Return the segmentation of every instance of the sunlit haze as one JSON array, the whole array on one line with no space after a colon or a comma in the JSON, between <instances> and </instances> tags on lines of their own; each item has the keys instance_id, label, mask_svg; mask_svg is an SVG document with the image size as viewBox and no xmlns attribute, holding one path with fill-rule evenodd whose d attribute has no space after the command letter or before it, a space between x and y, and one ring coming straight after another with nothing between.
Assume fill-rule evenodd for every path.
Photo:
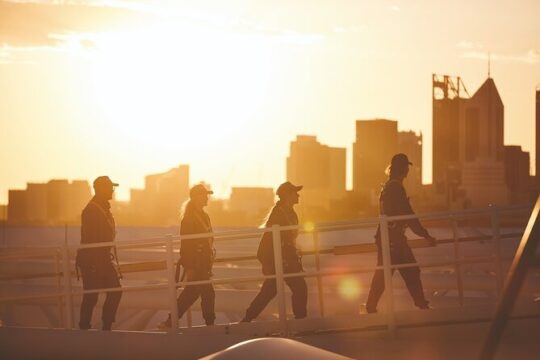
<instances>
[{"instance_id":1,"label":"sunlit haze","mask_svg":"<svg viewBox=\"0 0 540 360\"><path fill-rule=\"evenodd\" d=\"M540 82L540 1L511 1L313 1L291 1L7 1L0 1L0 203L7 203L8 188L24 188L26 182L46 181L53 178L89 179L105 173L121 184L117 197L128 200L130 188L143 187L144 175L165 171L180 164L190 164L191 182L205 181L212 185L218 197L227 197L231 186L275 186L284 180L289 144L299 134L316 135L321 144L347 148L347 166L352 166L351 153L356 119L385 118L399 121L399 129L424 133L424 182L431 182L431 73L460 75L471 94L485 81L491 52L491 73L505 105L505 144L520 145L531 154L531 165L534 169L534 90ZM346 175L351 186L351 168Z\"/></svg>"}]
</instances>

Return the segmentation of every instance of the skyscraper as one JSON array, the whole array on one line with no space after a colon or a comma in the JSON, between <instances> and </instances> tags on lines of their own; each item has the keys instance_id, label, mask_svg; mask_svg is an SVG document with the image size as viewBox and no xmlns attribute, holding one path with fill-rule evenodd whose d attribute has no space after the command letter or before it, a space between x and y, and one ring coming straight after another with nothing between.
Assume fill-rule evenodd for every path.
<instances>
[{"instance_id":1,"label":"skyscraper","mask_svg":"<svg viewBox=\"0 0 540 360\"><path fill-rule=\"evenodd\" d=\"M451 77L447 75L440 75L432 74L432 83L433 129L433 168L433 183L436 193L441 194L449 198L451 193L455 193L459 184L460 174L460 139L462 130L460 126L461 107L466 100L464 96L469 95L460 77ZM448 204L450 199L445 199Z\"/></svg>"},{"instance_id":2,"label":"skyscraper","mask_svg":"<svg viewBox=\"0 0 540 360\"><path fill-rule=\"evenodd\" d=\"M536 88L536 153L535 157L536 165L536 184L540 190L540 83Z\"/></svg>"},{"instance_id":3,"label":"skyscraper","mask_svg":"<svg viewBox=\"0 0 540 360\"><path fill-rule=\"evenodd\" d=\"M356 121L356 140L353 146L353 189L356 193L368 196L372 201L372 203L376 202L382 185L386 179L385 170L391 160L392 156L398 152L398 138L397 121L382 119L375 119L371 120L360 120Z\"/></svg>"},{"instance_id":4,"label":"skyscraper","mask_svg":"<svg viewBox=\"0 0 540 360\"><path fill-rule=\"evenodd\" d=\"M319 143L315 136L298 135L295 141L290 142L290 154L287 160L287 180L295 184L299 184L305 186L301 193L302 198L300 206L305 208L309 207L323 209L329 209L331 200L340 200L346 195L346 148L333 148Z\"/></svg>"},{"instance_id":5,"label":"skyscraper","mask_svg":"<svg viewBox=\"0 0 540 360\"><path fill-rule=\"evenodd\" d=\"M410 171L405 181L407 192L410 196L417 196L421 193L422 187L422 152L423 138L422 134L418 135L413 131L398 132L398 152L407 154L408 158L414 164L410 167Z\"/></svg>"},{"instance_id":6,"label":"skyscraper","mask_svg":"<svg viewBox=\"0 0 540 360\"><path fill-rule=\"evenodd\" d=\"M26 222L27 216L27 209L26 190L8 190L8 200L7 221L12 224L21 224Z\"/></svg>"},{"instance_id":7,"label":"skyscraper","mask_svg":"<svg viewBox=\"0 0 540 360\"><path fill-rule=\"evenodd\" d=\"M530 157L528 152L522 151L521 146L505 146L504 149L506 181L510 194L510 202L515 203L524 203L528 201L528 199L530 188Z\"/></svg>"},{"instance_id":8,"label":"skyscraper","mask_svg":"<svg viewBox=\"0 0 540 360\"><path fill-rule=\"evenodd\" d=\"M252 187L232 187L231 192L229 206L230 211L242 213L249 218L257 219L261 222L272 207L274 203L274 191L272 188Z\"/></svg>"},{"instance_id":9,"label":"skyscraper","mask_svg":"<svg viewBox=\"0 0 540 360\"><path fill-rule=\"evenodd\" d=\"M145 178L145 189L131 189L131 194L129 212L132 219L144 224L161 225L165 224L169 225L178 224L181 205L189 196L189 165L181 165L163 173L148 175Z\"/></svg>"},{"instance_id":10,"label":"skyscraper","mask_svg":"<svg viewBox=\"0 0 540 360\"><path fill-rule=\"evenodd\" d=\"M504 105L492 78L488 77L471 98L463 98L461 90L468 94L460 78L433 75L433 180L436 192L444 197L447 206L484 206L490 204L505 204L508 200L508 190L505 179L504 158Z\"/></svg>"}]
</instances>

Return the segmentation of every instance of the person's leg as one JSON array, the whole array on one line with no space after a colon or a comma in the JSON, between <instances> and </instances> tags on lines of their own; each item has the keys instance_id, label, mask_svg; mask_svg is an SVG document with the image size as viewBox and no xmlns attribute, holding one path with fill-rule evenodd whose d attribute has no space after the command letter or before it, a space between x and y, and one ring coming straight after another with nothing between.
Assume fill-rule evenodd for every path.
<instances>
[{"instance_id":1,"label":"person's leg","mask_svg":"<svg viewBox=\"0 0 540 360\"><path fill-rule=\"evenodd\" d=\"M304 277L293 277L291 278L285 278L285 280L292 292L292 306L294 315L296 319L301 319L307 317L307 285Z\"/></svg>"},{"instance_id":2,"label":"person's leg","mask_svg":"<svg viewBox=\"0 0 540 360\"><path fill-rule=\"evenodd\" d=\"M80 310L79 329L86 330L91 328L91 322L93 310L97 303L98 297L98 293L94 293L90 294L84 294L82 300ZM96 268L88 266L88 267L81 268L81 273L83 285L83 290L91 290L99 288L99 281Z\"/></svg>"},{"instance_id":3,"label":"person's leg","mask_svg":"<svg viewBox=\"0 0 540 360\"><path fill-rule=\"evenodd\" d=\"M215 320L215 292L212 284L206 284L204 285L199 285L201 288L200 294L201 298L201 305L203 316L205 320L206 325L213 325Z\"/></svg>"},{"instance_id":4,"label":"person's leg","mask_svg":"<svg viewBox=\"0 0 540 360\"><path fill-rule=\"evenodd\" d=\"M429 303L425 298L423 290L423 287L420 276L420 268L417 266L413 267L403 268L399 269L401 275L407 287L409 292L413 299L416 306L422 309L428 308ZM417 263L413 253L411 249L407 246L401 250L400 258L400 263Z\"/></svg>"},{"instance_id":5,"label":"person's leg","mask_svg":"<svg viewBox=\"0 0 540 360\"><path fill-rule=\"evenodd\" d=\"M242 321L245 322L249 322L256 318L273 298L275 297L277 290L276 283L275 279L268 279L264 281L264 282L259 292L250 305L246 311L246 315Z\"/></svg>"},{"instance_id":6,"label":"person's leg","mask_svg":"<svg viewBox=\"0 0 540 360\"><path fill-rule=\"evenodd\" d=\"M371 284L366 303L366 311L369 313L376 313L378 303L385 289L384 271L382 270L376 270L372 278ZM378 245L377 266L382 266L382 249ZM395 254L392 251L391 256L391 260L392 264L396 263ZM391 273L393 274L394 270L392 269Z\"/></svg>"},{"instance_id":7,"label":"person's leg","mask_svg":"<svg viewBox=\"0 0 540 360\"><path fill-rule=\"evenodd\" d=\"M122 291L112 291L106 293L106 298L104 303L102 312L103 330L111 330L112 324L115 320L115 316L122 296ZM108 266L104 268L103 281L103 288L116 288L121 286L118 275L115 269L113 264L109 264Z\"/></svg>"},{"instance_id":8,"label":"person's leg","mask_svg":"<svg viewBox=\"0 0 540 360\"><path fill-rule=\"evenodd\" d=\"M178 297L177 302L178 312L178 316L180 319L183 315L195 301L196 301L200 294L200 285L187 285Z\"/></svg>"},{"instance_id":9,"label":"person's leg","mask_svg":"<svg viewBox=\"0 0 540 360\"><path fill-rule=\"evenodd\" d=\"M376 270L372 278L367 300L366 303L366 311L369 313L375 313L377 310L377 306L380 299L384 291L385 286L384 281L384 274L382 270ZM378 247L377 260L377 266L380 266L382 263L382 253L379 245Z\"/></svg>"}]
</instances>

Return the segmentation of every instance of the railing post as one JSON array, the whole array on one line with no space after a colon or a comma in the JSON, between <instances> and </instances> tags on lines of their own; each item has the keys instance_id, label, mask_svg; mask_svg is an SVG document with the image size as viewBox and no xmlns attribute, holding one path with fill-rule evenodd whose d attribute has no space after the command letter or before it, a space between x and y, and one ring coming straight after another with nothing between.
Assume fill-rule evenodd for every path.
<instances>
[{"instance_id":1,"label":"railing post","mask_svg":"<svg viewBox=\"0 0 540 360\"><path fill-rule=\"evenodd\" d=\"M315 259L316 271L320 273L320 249L319 234L317 231L313 231L313 236L315 255ZM323 317L325 316L324 311L324 297L322 279L321 275L317 275L317 281L319 300L320 315Z\"/></svg>"},{"instance_id":2,"label":"railing post","mask_svg":"<svg viewBox=\"0 0 540 360\"><path fill-rule=\"evenodd\" d=\"M71 275L69 253L69 251L66 240L63 247L63 267L64 287L65 309L66 329L73 329L73 311L72 292Z\"/></svg>"},{"instance_id":3,"label":"railing post","mask_svg":"<svg viewBox=\"0 0 540 360\"><path fill-rule=\"evenodd\" d=\"M499 213L496 208L492 205L490 205L492 232L494 243L495 252L496 280L497 295L499 296L502 294L504 278L502 268L500 232Z\"/></svg>"},{"instance_id":4,"label":"railing post","mask_svg":"<svg viewBox=\"0 0 540 360\"><path fill-rule=\"evenodd\" d=\"M388 220L386 215L380 215L380 225L381 239L382 253L383 269L385 288L386 313L388 328L389 332L394 336L396 332L396 322L394 310L393 288L392 283L392 268L390 244L388 225Z\"/></svg>"},{"instance_id":5,"label":"railing post","mask_svg":"<svg viewBox=\"0 0 540 360\"><path fill-rule=\"evenodd\" d=\"M273 225L272 228L273 248L275 268L276 281L277 293L278 305L279 319L281 331L283 336L286 336L288 333L287 324L287 320L285 294L283 272L283 266L282 249L280 229L280 225Z\"/></svg>"},{"instance_id":6,"label":"railing post","mask_svg":"<svg viewBox=\"0 0 540 360\"><path fill-rule=\"evenodd\" d=\"M451 221L452 231L454 242L454 250L455 270L457 283L459 302L460 306L464 306L464 296L463 281L461 269L460 258L460 251L458 230L457 223L455 217L451 215Z\"/></svg>"},{"instance_id":7,"label":"railing post","mask_svg":"<svg viewBox=\"0 0 540 360\"><path fill-rule=\"evenodd\" d=\"M166 245L167 259L168 284L170 308L171 320L171 327L169 330L170 333L175 333L178 328L178 316L177 299L176 288L177 286L175 277L176 269L174 261L174 253L173 246L172 235L167 235Z\"/></svg>"},{"instance_id":8,"label":"railing post","mask_svg":"<svg viewBox=\"0 0 540 360\"><path fill-rule=\"evenodd\" d=\"M60 322L59 327L63 327L61 326L67 327L65 320L63 309L63 298L61 294L61 287L60 264L60 258L59 249L56 249L54 256L55 260L56 285L58 293L60 294L57 299L58 303L59 321Z\"/></svg>"}]
</instances>

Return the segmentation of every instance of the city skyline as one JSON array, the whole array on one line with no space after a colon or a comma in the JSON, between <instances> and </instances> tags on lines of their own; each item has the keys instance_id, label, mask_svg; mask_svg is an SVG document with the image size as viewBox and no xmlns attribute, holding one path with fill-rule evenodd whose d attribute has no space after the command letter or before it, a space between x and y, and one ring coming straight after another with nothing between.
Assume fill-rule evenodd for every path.
<instances>
[{"instance_id":1,"label":"city skyline","mask_svg":"<svg viewBox=\"0 0 540 360\"><path fill-rule=\"evenodd\" d=\"M181 163L190 163L194 181L205 180L213 184L217 196L224 197L232 186L274 186L284 179L286 170L281 160L286 156L289 141L297 134L311 134L328 146L348 148L347 166L351 166L355 119L384 118L399 121L399 131L412 130L423 135L423 182L432 182L430 77L434 72L461 76L468 89L476 89L487 79L488 51L491 55L491 75L495 80L505 106L505 145L519 145L531 154L531 168L535 168L534 137L534 89L540 81L540 30L534 14L540 12L539 2L531 1L484 4L461 2L450 5L420 1L405 4L392 1L370 5L366 3L312 6L302 2L292 7L281 4L247 6L237 1L202 4L187 1L180 5L169 2L119 1L113 5L91 1L53 6L44 1L27 4L1 1L0 22L6 25L0 36L0 92L2 96L0 164L3 173L0 183L0 203L7 202L7 189L60 177L92 179L98 174L109 174L120 182L119 199L127 199L130 188L142 187L142 176ZM443 15L448 19L461 19L461 27L432 26ZM31 28L17 22L31 13L36 20ZM348 173L347 188L352 188L352 173Z\"/></svg>"}]
</instances>

